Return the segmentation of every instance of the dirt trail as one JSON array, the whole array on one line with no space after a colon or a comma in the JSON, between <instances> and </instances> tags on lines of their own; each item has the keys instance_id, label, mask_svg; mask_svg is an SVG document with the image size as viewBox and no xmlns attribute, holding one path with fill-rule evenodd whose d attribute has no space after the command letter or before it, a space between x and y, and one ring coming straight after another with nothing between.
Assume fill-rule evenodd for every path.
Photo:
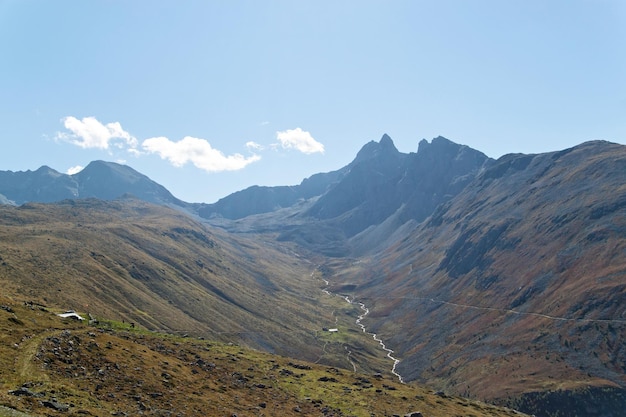
<instances>
[{"instance_id":1,"label":"dirt trail","mask_svg":"<svg viewBox=\"0 0 626 417\"><path fill-rule=\"evenodd\" d=\"M39 364L34 359L39 347L44 339L55 333L52 331L48 331L31 338L19 345L17 349L18 353L16 357L16 364L15 369L18 376L24 381L30 381L35 380L44 381L48 381L49 379L48 375L41 369Z\"/></svg>"}]
</instances>

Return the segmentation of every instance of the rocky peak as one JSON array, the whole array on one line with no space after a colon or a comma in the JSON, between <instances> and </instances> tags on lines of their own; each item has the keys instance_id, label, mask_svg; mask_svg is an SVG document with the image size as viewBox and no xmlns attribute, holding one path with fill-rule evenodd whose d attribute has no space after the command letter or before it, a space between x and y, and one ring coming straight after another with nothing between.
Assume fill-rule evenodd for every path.
<instances>
[{"instance_id":1,"label":"rocky peak","mask_svg":"<svg viewBox=\"0 0 626 417\"><path fill-rule=\"evenodd\" d=\"M392 157L390 158L398 157L400 153L394 144L391 138L386 134L384 134L379 142L371 141L364 145L358 153L353 163L353 164L373 159L387 158Z\"/></svg>"},{"instance_id":2,"label":"rocky peak","mask_svg":"<svg viewBox=\"0 0 626 417\"><path fill-rule=\"evenodd\" d=\"M421 140L418 147L418 152L414 155L414 161L423 167L427 167L428 170L444 170L441 174L464 175L477 170L486 165L491 165L494 161L481 152L467 146L455 143L444 137L438 136L430 142L424 139ZM451 168L454 172L448 172Z\"/></svg>"},{"instance_id":3,"label":"rocky peak","mask_svg":"<svg viewBox=\"0 0 626 417\"><path fill-rule=\"evenodd\" d=\"M382 137L379 142L379 144L381 148L392 149L396 151L397 151L393 142L391 138L388 134L384 133Z\"/></svg>"},{"instance_id":4,"label":"rocky peak","mask_svg":"<svg viewBox=\"0 0 626 417\"><path fill-rule=\"evenodd\" d=\"M85 178L94 177L105 177L102 179L111 179L109 176L122 177L127 181L133 178L145 177L144 175L127 166L111 162L97 160L91 162L81 171L72 176Z\"/></svg>"},{"instance_id":5,"label":"rocky peak","mask_svg":"<svg viewBox=\"0 0 626 417\"><path fill-rule=\"evenodd\" d=\"M52 177L56 178L62 175L62 174L46 165L43 165L35 171L35 174L42 177L45 176Z\"/></svg>"},{"instance_id":6,"label":"rocky peak","mask_svg":"<svg viewBox=\"0 0 626 417\"><path fill-rule=\"evenodd\" d=\"M449 153L457 151L464 146L453 142L446 138L441 136L437 137L432 139L433 140L429 143L426 139L422 139L419 143L418 148L418 154L423 153Z\"/></svg>"}]
</instances>

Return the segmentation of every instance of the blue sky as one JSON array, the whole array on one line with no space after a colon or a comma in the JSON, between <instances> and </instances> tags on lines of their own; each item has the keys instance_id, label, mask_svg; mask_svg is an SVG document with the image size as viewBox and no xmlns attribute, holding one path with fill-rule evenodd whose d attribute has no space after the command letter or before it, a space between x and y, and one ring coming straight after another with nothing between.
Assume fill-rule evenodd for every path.
<instances>
[{"instance_id":1,"label":"blue sky","mask_svg":"<svg viewBox=\"0 0 626 417\"><path fill-rule=\"evenodd\" d=\"M337 169L349 163L364 144L388 132L401 152L416 152L419 140L442 136L495 157L511 152L534 153L563 149L589 140L600 139L626 144L626 2L622 0L576 0L298 1L56 1L0 0L0 170L24 171L46 165L64 173L98 159L126 163L169 189L175 196L190 202L210 202L252 185L292 185L315 173Z\"/></svg>"}]
</instances>

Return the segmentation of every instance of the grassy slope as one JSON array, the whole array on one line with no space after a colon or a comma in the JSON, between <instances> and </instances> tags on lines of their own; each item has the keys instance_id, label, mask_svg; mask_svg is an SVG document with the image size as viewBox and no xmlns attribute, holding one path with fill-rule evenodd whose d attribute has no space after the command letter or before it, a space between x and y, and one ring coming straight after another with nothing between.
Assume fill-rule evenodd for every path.
<instances>
[{"instance_id":1,"label":"grassy slope","mask_svg":"<svg viewBox=\"0 0 626 417\"><path fill-rule=\"evenodd\" d=\"M334 367L323 366L265 353L231 344L159 334L130 328L128 323L101 321L97 327L59 317L47 308L4 296L0 296L0 398L0 416L22 415L10 410L18 410L32 416L65 414L102 416L115 415L232 416L272 415L367 416L387 416L420 410L426 416L512 416L515 412L456 397L441 396L420 387L399 384L391 378L360 374ZM21 387L27 388L28 395L15 395L8 393ZM65 411L56 411L51 406L59 407Z\"/></svg>"},{"instance_id":2,"label":"grassy slope","mask_svg":"<svg viewBox=\"0 0 626 417\"><path fill-rule=\"evenodd\" d=\"M342 369L350 375L355 371L372 374L379 371L389 379L391 362L371 337L361 332L354 322L361 311L341 298L322 292L323 282L315 266L286 248L258 238L233 237L209 228L175 211L138 202L105 202L90 200L47 205L31 204L18 208L0 206L0 282L3 287L3 304L17 312L26 300L33 309L27 308L13 320L13 313L6 312L3 346L12 348L2 353L4 373L2 379L7 404L23 409L40 407L41 398L6 396L6 392L28 382L33 382L33 390L45 390L49 398L74 398L76 409L94 410L102 405L90 405L97 390L80 385L93 383L94 370L85 365L73 366L78 361L95 359L64 356L59 349L72 341L83 354L91 348L95 356L107 358L100 367L129 359L120 353L108 358L108 350L96 349L92 339L101 347L126 337L97 332L95 337L82 327L57 347L49 341L62 336L61 326L76 327L70 323L59 323L57 318L36 306L54 306L60 309L72 308L83 313L113 319L136 331L159 330L178 335L202 336L215 344L231 342ZM294 408L302 398L315 395L319 387L300 386L298 378L290 383L297 392ZM129 366L114 379L133 385L132 374L135 368ZM58 364L63 370L54 372L42 371L42 362ZM321 331L323 327L337 327L341 331L333 334ZM233 397L223 395L222 407L232 403ZM276 408L293 403L276 400ZM129 358L146 353L142 348L140 352L132 351ZM123 401L114 393L110 403ZM144 343L133 337L132 345ZM346 405L349 409L350 397L345 397Z\"/></svg>"},{"instance_id":3,"label":"grassy slope","mask_svg":"<svg viewBox=\"0 0 626 417\"><path fill-rule=\"evenodd\" d=\"M323 283L314 265L285 247L257 237L235 236L210 228L176 211L135 201L113 202L87 200L47 205L31 204L18 208L0 206L0 283L8 294L38 303L59 306L134 324L139 328L205 337L226 342L233 342L284 355L345 368L357 367L366 372L387 372L391 364L372 339L353 326L360 309L321 291ZM324 327L342 327L342 333L333 337L320 330Z\"/></svg>"}]
</instances>

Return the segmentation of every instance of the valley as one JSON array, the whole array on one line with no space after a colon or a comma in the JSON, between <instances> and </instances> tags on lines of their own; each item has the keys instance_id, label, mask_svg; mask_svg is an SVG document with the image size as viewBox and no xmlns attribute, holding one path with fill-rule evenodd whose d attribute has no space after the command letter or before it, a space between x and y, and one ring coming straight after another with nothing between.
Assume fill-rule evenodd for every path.
<instances>
[{"instance_id":1,"label":"valley","mask_svg":"<svg viewBox=\"0 0 626 417\"><path fill-rule=\"evenodd\" d=\"M444 401L461 397L517 409L540 417L573 416L618 416L626 406L626 234L626 147L596 140L567 150L535 155L512 154L493 160L480 152L440 137L420 143L416 153L403 154L386 134L379 142L368 142L349 165L332 172L317 174L292 187L254 187L232 194L214 204L186 204L129 167L100 161L90 164L83 175L66 176L43 168L30 174L0 174L1 200L15 203L0 206L0 281L7 306L15 310L21 303L59 310L72 309L114 324L113 337L132 334L133 343L142 344L137 335L199 341L291 359L371 381L373 374L395 383L393 391L423 389ZM23 373L48 384L47 378L26 355L21 357ZM294 400L303 411L302 398L313 398L313 386L303 385ZM31 351L43 345L47 329L33 332ZM392 410L373 407L370 394L362 402L376 415L391 415ZM346 415L355 415L346 399L334 403ZM268 411L242 407L250 413L273 415ZM29 201L34 195L46 195L44 202ZM4 403L17 408L14 397ZM2 376L8 385L19 383ZM234 399L223 395L223 405Z\"/></svg>"}]
</instances>

